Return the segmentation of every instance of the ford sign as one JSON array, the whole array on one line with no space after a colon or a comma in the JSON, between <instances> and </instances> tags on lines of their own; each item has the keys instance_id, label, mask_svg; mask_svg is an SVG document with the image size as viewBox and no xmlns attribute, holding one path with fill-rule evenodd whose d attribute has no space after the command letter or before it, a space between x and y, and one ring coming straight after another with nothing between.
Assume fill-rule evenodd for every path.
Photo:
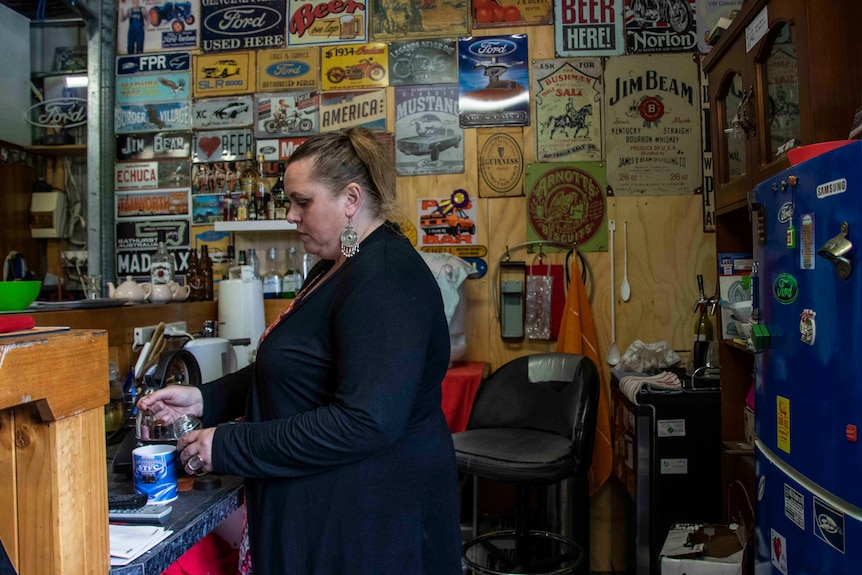
<instances>
[{"instance_id":1,"label":"ford sign","mask_svg":"<svg viewBox=\"0 0 862 575\"><path fill-rule=\"evenodd\" d=\"M282 15L276 9L261 6L259 7L231 7L219 10L209 15L204 22L204 26L207 30L221 35L232 36L247 36L252 32L262 32L278 26L282 24Z\"/></svg>"},{"instance_id":2,"label":"ford sign","mask_svg":"<svg viewBox=\"0 0 862 575\"><path fill-rule=\"evenodd\" d=\"M63 129L87 124L87 100L82 98L67 97L49 100L38 103L30 107L25 117L26 121L32 125L45 128Z\"/></svg>"},{"instance_id":3,"label":"ford sign","mask_svg":"<svg viewBox=\"0 0 862 575\"><path fill-rule=\"evenodd\" d=\"M309 73L311 69L307 63L299 61L292 61L288 60L274 63L266 68L266 73L272 77L281 78L288 78L297 77Z\"/></svg>"},{"instance_id":4,"label":"ford sign","mask_svg":"<svg viewBox=\"0 0 862 575\"><path fill-rule=\"evenodd\" d=\"M473 44L469 47L470 52L475 55L485 57L499 57L514 53L517 49L517 45L511 41L499 39L492 39L494 40L480 41Z\"/></svg>"}]
</instances>

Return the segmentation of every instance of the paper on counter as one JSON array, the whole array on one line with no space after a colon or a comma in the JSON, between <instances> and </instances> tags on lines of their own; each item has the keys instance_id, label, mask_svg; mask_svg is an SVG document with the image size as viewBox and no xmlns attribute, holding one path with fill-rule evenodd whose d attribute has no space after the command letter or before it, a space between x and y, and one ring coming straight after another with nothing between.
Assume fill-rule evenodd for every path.
<instances>
[{"instance_id":1,"label":"paper on counter","mask_svg":"<svg viewBox=\"0 0 862 575\"><path fill-rule=\"evenodd\" d=\"M125 525L109 524L111 566L118 566L126 565L165 539L172 534L173 530L166 530L162 527L147 525Z\"/></svg>"}]
</instances>

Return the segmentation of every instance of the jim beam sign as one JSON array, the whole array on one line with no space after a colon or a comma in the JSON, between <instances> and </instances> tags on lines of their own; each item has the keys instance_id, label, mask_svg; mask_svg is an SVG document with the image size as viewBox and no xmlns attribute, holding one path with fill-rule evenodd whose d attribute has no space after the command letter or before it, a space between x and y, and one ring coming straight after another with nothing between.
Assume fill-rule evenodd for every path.
<instances>
[{"instance_id":1,"label":"jim beam sign","mask_svg":"<svg viewBox=\"0 0 862 575\"><path fill-rule=\"evenodd\" d=\"M623 0L560 0L555 3L555 50L557 56L566 57L593 56L610 56L623 54L625 47L623 29Z\"/></svg>"},{"instance_id":2,"label":"jim beam sign","mask_svg":"<svg viewBox=\"0 0 862 575\"><path fill-rule=\"evenodd\" d=\"M605 73L605 142L607 163L608 195L674 195L694 193L701 185L701 117L698 66L689 53L660 55L637 55L607 59Z\"/></svg>"},{"instance_id":3,"label":"jim beam sign","mask_svg":"<svg viewBox=\"0 0 862 575\"><path fill-rule=\"evenodd\" d=\"M519 128L479 128L477 132L479 156L479 197L503 197L520 196L524 195L523 188L524 156L523 151L523 131Z\"/></svg>"}]
</instances>

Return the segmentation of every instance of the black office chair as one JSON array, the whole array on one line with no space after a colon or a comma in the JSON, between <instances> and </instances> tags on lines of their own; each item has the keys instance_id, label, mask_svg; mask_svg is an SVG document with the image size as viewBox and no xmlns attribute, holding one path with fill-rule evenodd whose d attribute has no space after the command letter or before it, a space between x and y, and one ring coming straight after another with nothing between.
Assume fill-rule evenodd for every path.
<instances>
[{"instance_id":1,"label":"black office chair","mask_svg":"<svg viewBox=\"0 0 862 575\"><path fill-rule=\"evenodd\" d=\"M586 573L589 567L589 493L587 475L591 462L596 425L600 379L595 363L585 356L562 353L544 353L524 356L508 362L493 373L479 388L466 431L453 434L459 470L481 478L516 484L515 529L477 535L465 544L463 562L475 574L551 574ZM577 540L563 534L531 529L530 520L530 485L554 486L564 481L568 489L569 510L574 516L572 534Z\"/></svg>"}]
</instances>

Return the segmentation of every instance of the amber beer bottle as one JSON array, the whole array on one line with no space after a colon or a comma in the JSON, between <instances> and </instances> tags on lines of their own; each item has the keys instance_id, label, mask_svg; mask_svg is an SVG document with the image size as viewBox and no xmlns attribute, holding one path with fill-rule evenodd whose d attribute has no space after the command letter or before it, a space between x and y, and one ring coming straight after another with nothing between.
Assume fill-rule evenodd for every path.
<instances>
[{"instance_id":1,"label":"amber beer bottle","mask_svg":"<svg viewBox=\"0 0 862 575\"><path fill-rule=\"evenodd\" d=\"M202 301L212 301L214 298L213 288L214 290L212 261L210 258L207 245L203 245L201 248L201 256L199 264L202 288Z\"/></svg>"},{"instance_id":2,"label":"amber beer bottle","mask_svg":"<svg viewBox=\"0 0 862 575\"><path fill-rule=\"evenodd\" d=\"M189 266L186 279L190 289L189 294L188 301L203 301L203 284L199 266L199 262L196 249L191 249L189 257Z\"/></svg>"}]
</instances>

